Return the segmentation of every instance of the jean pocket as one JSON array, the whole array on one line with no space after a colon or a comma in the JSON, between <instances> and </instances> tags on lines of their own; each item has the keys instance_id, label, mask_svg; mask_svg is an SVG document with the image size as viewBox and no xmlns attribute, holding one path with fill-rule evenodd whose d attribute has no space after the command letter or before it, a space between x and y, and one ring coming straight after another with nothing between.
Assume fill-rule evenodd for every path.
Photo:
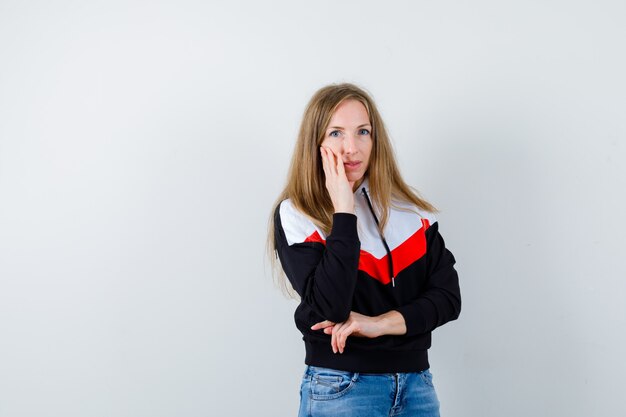
<instances>
[{"instance_id":1,"label":"jean pocket","mask_svg":"<svg viewBox=\"0 0 626 417\"><path fill-rule=\"evenodd\" d=\"M420 376L423 382L427 385L434 388L433 379L431 372L428 369L420 373Z\"/></svg>"},{"instance_id":2,"label":"jean pocket","mask_svg":"<svg viewBox=\"0 0 626 417\"><path fill-rule=\"evenodd\" d=\"M314 400L329 400L339 398L347 394L354 386L360 374L352 372L330 369L331 368L311 367L309 369L311 379L310 380L311 398Z\"/></svg>"}]
</instances>

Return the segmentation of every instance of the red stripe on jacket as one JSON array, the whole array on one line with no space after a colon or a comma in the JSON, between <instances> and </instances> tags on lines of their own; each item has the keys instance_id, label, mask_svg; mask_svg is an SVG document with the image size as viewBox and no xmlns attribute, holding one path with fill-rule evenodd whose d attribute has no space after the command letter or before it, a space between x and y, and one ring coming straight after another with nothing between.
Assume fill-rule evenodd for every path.
<instances>
[{"instance_id":1,"label":"red stripe on jacket","mask_svg":"<svg viewBox=\"0 0 626 417\"><path fill-rule=\"evenodd\" d=\"M429 228L430 224L427 219L421 219L422 223L422 227L411 236L395 248L391 250L393 262L393 269L396 276L403 270L426 254L427 248L425 232ZM389 284L391 280L388 263L388 253L380 259L378 259L368 252L360 250L359 264L358 269L363 271L373 278L385 285ZM325 244L325 240L316 231L305 239L305 242L317 242Z\"/></svg>"}]
</instances>

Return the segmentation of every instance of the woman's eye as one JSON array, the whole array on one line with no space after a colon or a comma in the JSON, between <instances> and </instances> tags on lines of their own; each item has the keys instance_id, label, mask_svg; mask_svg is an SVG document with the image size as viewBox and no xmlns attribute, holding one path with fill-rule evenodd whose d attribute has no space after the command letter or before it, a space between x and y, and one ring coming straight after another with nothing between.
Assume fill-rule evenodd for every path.
<instances>
[{"instance_id":1,"label":"woman's eye","mask_svg":"<svg viewBox=\"0 0 626 417\"><path fill-rule=\"evenodd\" d=\"M340 131L336 130L332 131L329 134L330 137L339 137L340 135Z\"/></svg>"},{"instance_id":2,"label":"woman's eye","mask_svg":"<svg viewBox=\"0 0 626 417\"><path fill-rule=\"evenodd\" d=\"M360 135L369 135L370 133L371 132L367 129L360 129L359 132Z\"/></svg>"}]
</instances>

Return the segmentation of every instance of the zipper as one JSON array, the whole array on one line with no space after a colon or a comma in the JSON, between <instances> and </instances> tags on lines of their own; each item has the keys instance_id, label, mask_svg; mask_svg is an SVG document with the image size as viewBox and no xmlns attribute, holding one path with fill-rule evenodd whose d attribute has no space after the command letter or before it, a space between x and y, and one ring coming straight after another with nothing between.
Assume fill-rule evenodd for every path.
<instances>
[{"instance_id":1,"label":"zipper","mask_svg":"<svg viewBox=\"0 0 626 417\"><path fill-rule=\"evenodd\" d=\"M367 202L368 206L377 226L378 231L384 247L387 253L389 261L388 265L389 267L389 272L391 279L392 283L392 287L395 287L395 281L393 265L392 256L391 252L384 236L381 231L379 221L374 211L372 204L366 191L364 186L362 192Z\"/></svg>"},{"instance_id":2,"label":"zipper","mask_svg":"<svg viewBox=\"0 0 626 417\"><path fill-rule=\"evenodd\" d=\"M396 373L394 374L395 384L395 388L394 403L393 408L399 408L399 406L398 402L400 394L400 390L398 374Z\"/></svg>"}]
</instances>

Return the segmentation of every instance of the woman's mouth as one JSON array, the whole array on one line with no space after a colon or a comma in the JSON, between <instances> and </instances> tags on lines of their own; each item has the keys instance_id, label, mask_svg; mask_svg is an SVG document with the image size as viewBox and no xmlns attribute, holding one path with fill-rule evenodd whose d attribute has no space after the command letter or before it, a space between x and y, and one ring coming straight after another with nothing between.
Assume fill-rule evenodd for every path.
<instances>
[{"instance_id":1,"label":"woman's mouth","mask_svg":"<svg viewBox=\"0 0 626 417\"><path fill-rule=\"evenodd\" d=\"M361 162L359 161L352 161L348 162L344 162L344 165L345 169L350 170L354 170L359 168L361 164Z\"/></svg>"}]
</instances>

